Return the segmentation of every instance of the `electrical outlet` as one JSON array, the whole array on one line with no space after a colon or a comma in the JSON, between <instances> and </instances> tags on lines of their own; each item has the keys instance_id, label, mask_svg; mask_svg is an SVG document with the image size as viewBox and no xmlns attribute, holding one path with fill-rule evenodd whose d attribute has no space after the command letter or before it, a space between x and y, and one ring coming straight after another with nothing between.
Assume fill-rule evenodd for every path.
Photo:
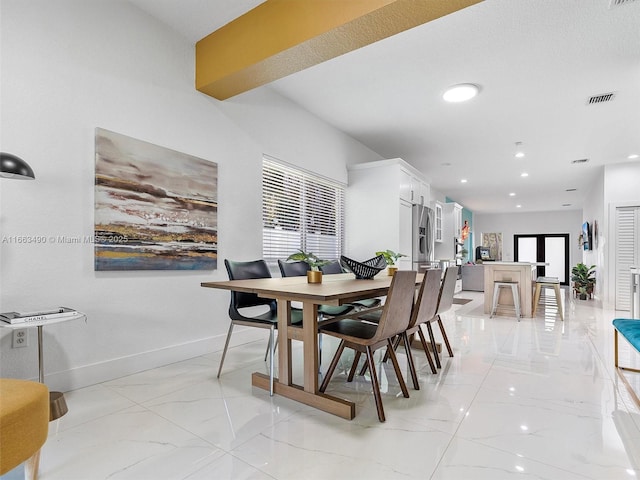
<instances>
[{"instance_id":1,"label":"electrical outlet","mask_svg":"<svg viewBox=\"0 0 640 480\"><path fill-rule=\"evenodd\" d=\"M14 329L12 339L12 347L15 348L28 347L28 329Z\"/></svg>"}]
</instances>

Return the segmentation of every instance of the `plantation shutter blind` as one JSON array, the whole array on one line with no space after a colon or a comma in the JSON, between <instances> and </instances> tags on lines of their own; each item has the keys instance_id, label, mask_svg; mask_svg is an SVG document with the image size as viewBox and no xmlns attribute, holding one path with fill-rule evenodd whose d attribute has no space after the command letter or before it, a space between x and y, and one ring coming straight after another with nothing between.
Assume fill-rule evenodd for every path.
<instances>
[{"instance_id":1,"label":"plantation shutter blind","mask_svg":"<svg viewBox=\"0 0 640 480\"><path fill-rule=\"evenodd\" d=\"M330 260L338 260L342 252L344 243L344 206L345 188L342 184L264 157L263 162L262 187L263 203L263 259L272 265L279 259L285 259L299 249L313 253L321 259Z\"/></svg>"}]
</instances>

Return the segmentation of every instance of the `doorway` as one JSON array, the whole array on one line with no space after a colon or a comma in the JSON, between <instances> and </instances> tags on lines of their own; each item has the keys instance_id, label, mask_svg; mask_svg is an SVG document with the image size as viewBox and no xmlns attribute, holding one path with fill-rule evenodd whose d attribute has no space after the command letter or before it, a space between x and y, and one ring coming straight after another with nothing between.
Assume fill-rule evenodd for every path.
<instances>
[{"instance_id":1,"label":"doorway","mask_svg":"<svg viewBox=\"0 0 640 480\"><path fill-rule=\"evenodd\" d=\"M546 265L541 265L537 267L536 277L541 276L557 277L562 285L568 285L570 280L569 271L569 234L528 234L524 235L514 235L514 256L516 262L544 263Z\"/></svg>"}]
</instances>

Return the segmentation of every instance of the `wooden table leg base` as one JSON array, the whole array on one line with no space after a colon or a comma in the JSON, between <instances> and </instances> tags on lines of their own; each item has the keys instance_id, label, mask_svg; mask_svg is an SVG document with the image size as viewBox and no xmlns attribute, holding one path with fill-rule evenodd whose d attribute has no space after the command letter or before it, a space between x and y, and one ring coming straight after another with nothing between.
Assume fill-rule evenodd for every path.
<instances>
[{"instance_id":1,"label":"wooden table leg base","mask_svg":"<svg viewBox=\"0 0 640 480\"><path fill-rule=\"evenodd\" d=\"M315 394L305 391L302 387L295 385L286 385L280 383L274 378L274 393L293 400L313 407L346 419L351 420L355 417L355 403L319 392ZM252 385L259 388L269 391L269 376L261 373L256 372L252 374Z\"/></svg>"}]
</instances>

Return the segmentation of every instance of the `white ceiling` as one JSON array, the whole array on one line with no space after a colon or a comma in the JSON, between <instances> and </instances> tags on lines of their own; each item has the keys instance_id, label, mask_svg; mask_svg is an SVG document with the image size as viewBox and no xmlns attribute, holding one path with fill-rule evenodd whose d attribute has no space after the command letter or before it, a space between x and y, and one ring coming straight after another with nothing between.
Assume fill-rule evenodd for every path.
<instances>
[{"instance_id":1,"label":"white ceiling","mask_svg":"<svg viewBox=\"0 0 640 480\"><path fill-rule=\"evenodd\" d=\"M640 154L640 0L626 0L622 5L609 8L612 0L486 0L481 3L259 88L271 88L388 158L401 157L426 174L433 187L477 213L579 209L603 165L629 161L629 154ZM262 2L258 0L128 0L177 30L193 43ZM477 83L482 88L479 96L465 104L445 104L440 97L446 86L463 82ZM615 91L614 101L587 106L589 96ZM515 142L521 142L527 157L515 160ZM589 163L573 165L572 160L588 158ZM530 174L526 179L519 176L524 170Z\"/></svg>"}]
</instances>

